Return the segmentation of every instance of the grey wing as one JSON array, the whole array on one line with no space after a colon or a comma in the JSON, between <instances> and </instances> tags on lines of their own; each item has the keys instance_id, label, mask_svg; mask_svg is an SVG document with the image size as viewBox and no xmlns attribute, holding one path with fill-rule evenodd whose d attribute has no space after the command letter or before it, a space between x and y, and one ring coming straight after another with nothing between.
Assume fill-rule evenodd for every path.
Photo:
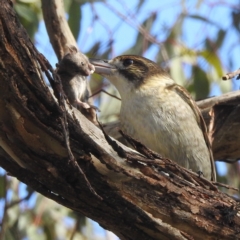
<instances>
[{"instance_id":1,"label":"grey wing","mask_svg":"<svg viewBox=\"0 0 240 240\"><path fill-rule=\"evenodd\" d=\"M202 115L196 103L185 89L179 85L175 84L168 86L168 89L170 89L176 92L180 97L186 101L191 108L194 113L196 120L199 126L203 133L204 138L209 151L211 163L212 174L211 179L212 181L216 181L216 173L214 161L212 151L212 147L209 139L206 125Z\"/></svg>"}]
</instances>

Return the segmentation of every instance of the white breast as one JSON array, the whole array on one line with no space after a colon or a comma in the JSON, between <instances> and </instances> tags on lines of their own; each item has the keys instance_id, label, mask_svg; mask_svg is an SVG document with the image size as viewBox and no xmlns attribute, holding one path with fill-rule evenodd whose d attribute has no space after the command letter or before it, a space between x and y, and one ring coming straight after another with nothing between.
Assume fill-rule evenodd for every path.
<instances>
[{"instance_id":1,"label":"white breast","mask_svg":"<svg viewBox=\"0 0 240 240\"><path fill-rule=\"evenodd\" d=\"M198 125L194 114L190 106L184 102L180 96L171 90L160 91L159 89L153 88L148 91L141 91L141 90L122 99L120 118L122 129L129 135L137 139L151 149L157 152L163 156L167 157L175 161L179 164L194 171L203 171L205 176L207 177L211 175L211 168L209 152L207 147L201 130ZM163 94L167 94L167 97L163 98ZM168 100L173 97L173 101Z\"/></svg>"}]
</instances>

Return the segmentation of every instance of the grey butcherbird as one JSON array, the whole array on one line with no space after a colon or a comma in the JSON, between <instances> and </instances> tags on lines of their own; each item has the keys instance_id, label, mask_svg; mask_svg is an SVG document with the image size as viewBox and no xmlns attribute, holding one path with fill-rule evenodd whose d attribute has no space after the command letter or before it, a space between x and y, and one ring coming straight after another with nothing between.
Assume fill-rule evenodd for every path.
<instances>
[{"instance_id":1,"label":"grey butcherbird","mask_svg":"<svg viewBox=\"0 0 240 240\"><path fill-rule=\"evenodd\" d=\"M201 171L206 178L215 181L216 177L215 168L211 149L211 145L208 138L206 126L200 111L195 102L191 97L187 90L175 83L166 72L155 63L143 57L134 55L123 55L108 61L92 59L89 60L95 67L95 72L107 78L115 85L121 96L122 101L120 115L121 128L129 135L138 140L154 151L177 162L178 164L195 172Z\"/></svg>"}]
</instances>

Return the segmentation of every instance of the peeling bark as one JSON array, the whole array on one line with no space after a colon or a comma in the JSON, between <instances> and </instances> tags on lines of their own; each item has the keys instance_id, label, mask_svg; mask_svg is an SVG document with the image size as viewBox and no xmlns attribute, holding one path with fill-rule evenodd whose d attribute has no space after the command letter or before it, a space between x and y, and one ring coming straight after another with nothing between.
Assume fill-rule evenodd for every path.
<instances>
[{"instance_id":1,"label":"peeling bark","mask_svg":"<svg viewBox=\"0 0 240 240\"><path fill-rule=\"evenodd\" d=\"M236 91L234 92L228 93L218 97L215 97L204 100L198 102L198 106L199 106L203 114L205 121L208 126L210 135L212 139L212 145L214 157L216 159L228 162L233 162L240 159L240 150L239 146L240 138L240 91Z\"/></svg>"},{"instance_id":2,"label":"peeling bark","mask_svg":"<svg viewBox=\"0 0 240 240\"><path fill-rule=\"evenodd\" d=\"M64 108L53 96L42 77L42 70L55 86L55 93L59 95L56 80L51 71L51 67L42 55L38 53L17 18L12 8L10 0L1 1L0 16L0 53L1 57L0 66L0 164L5 170L43 195L96 221L103 227L112 231L122 239L240 239L240 219L238 213L238 204L231 198L217 190L214 184L179 166L169 160L150 152L147 157L136 152L117 142L110 145L106 140L102 131L89 121L77 110L66 104ZM213 112L215 118L211 118L209 122L213 122L212 133L214 141L221 132L221 126L230 125L231 116L238 111L238 101L230 102L231 108L222 108L223 102L213 106L207 105ZM84 176L79 173L78 166L82 169L91 186L102 199L97 197L86 183ZM69 136L69 146L75 160L73 162L66 145ZM122 157L111 147L115 143ZM67 125L62 124L64 114L66 114ZM223 147L225 139L221 138L219 140ZM238 125L232 125L236 133ZM229 114L221 114L227 110ZM69 129L64 130L64 126Z\"/></svg>"}]
</instances>

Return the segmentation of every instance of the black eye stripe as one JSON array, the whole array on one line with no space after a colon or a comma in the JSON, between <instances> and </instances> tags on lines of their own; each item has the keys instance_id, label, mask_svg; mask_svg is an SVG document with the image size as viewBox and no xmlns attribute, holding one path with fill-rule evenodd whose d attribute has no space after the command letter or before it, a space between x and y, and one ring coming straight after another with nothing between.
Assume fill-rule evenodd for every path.
<instances>
[{"instance_id":1,"label":"black eye stripe","mask_svg":"<svg viewBox=\"0 0 240 240\"><path fill-rule=\"evenodd\" d=\"M123 65L126 67L131 65L135 62L131 59L126 59L123 61Z\"/></svg>"}]
</instances>

